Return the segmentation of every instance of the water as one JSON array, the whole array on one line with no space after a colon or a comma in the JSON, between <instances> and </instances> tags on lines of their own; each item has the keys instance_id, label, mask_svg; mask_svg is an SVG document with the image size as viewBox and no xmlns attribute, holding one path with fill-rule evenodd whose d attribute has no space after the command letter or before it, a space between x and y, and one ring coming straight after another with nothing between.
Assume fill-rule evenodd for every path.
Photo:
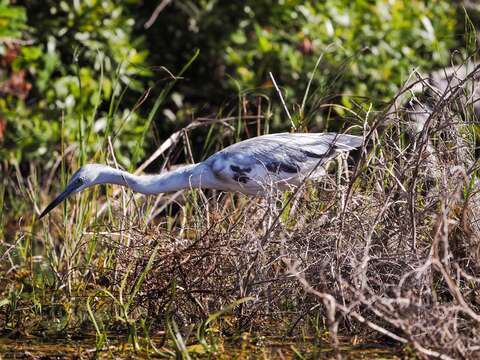
<instances>
[{"instance_id":1,"label":"water","mask_svg":"<svg viewBox=\"0 0 480 360\"><path fill-rule=\"evenodd\" d=\"M0 359L77 359L94 358L105 359L116 358L141 359L150 355L156 357L173 357L175 353L171 348L157 348L160 353L156 353L146 343L142 344L142 350L135 352L131 344L120 339L109 336L109 344L97 353L95 337L83 337L75 340L54 338L45 339L41 338L0 339ZM259 343L247 343L223 344L217 347L217 354L212 357L244 359L248 358L269 359L283 358L288 359L304 357L308 359L313 358L330 359L336 357L331 347L313 347L305 343L299 344L293 341L287 341L271 338L273 339L264 339ZM405 357L396 349L376 344L364 344L355 346L349 345L339 346L343 359L400 359ZM202 345L197 344L187 346L191 358L204 358L208 355ZM154 343L160 344L162 339L153 339Z\"/></svg>"}]
</instances>

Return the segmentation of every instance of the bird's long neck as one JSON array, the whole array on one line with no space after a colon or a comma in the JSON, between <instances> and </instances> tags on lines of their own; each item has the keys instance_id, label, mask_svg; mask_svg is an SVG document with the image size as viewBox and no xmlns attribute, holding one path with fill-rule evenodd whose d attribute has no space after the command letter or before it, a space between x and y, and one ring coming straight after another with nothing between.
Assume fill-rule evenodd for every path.
<instances>
[{"instance_id":1,"label":"bird's long neck","mask_svg":"<svg viewBox=\"0 0 480 360\"><path fill-rule=\"evenodd\" d=\"M111 183L129 187L134 191L146 194L155 194L176 191L181 189L190 188L208 187L208 181L209 173L202 164L194 164L185 166L175 170L157 175L134 175L128 172L111 168L103 183Z\"/></svg>"}]
</instances>

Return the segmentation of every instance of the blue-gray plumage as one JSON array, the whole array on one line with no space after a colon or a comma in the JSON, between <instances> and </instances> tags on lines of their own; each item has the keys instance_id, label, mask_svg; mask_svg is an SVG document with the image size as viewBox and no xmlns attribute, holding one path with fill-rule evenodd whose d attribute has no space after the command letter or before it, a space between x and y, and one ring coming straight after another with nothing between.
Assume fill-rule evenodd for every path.
<instances>
[{"instance_id":1,"label":"blue-gray plumage","mask_svg":"<svg viewBox=\"0 0 480 360\"><path fill-rule=\"evenodd\" d=\"M344 134L328 133L298 133L294 134L288 133L281 133L256 137L234 144L215 154L203 162L218 180L216 188L229 191L237 191L254 195L264 193L267 187L274 187L284 189L297 186L304 181L305 177L316 178L322 176L325 172L323 165L341 152L350 151L360 146L363 142L362 137Z\"/></svg>"},{"instance_id":2,"label":"blue-gray plumage","mask_svg":"<svg viewBox=\"0 0 480 360\"><path fill-rule=\"evenodd\" d=\"M157 175L136 175L100 164L88 164L79 169L73 176L66 188L41 214L41 218L70 195L91 186L106 183L116 184L129 187L134 191L146 194L155 194L174 191L185 188L203 188L230 191L236 191L251 195L262 195L269 189L287 189L298 186L308 177L314 179L325 174L324 164L340 153L352 150L362 145L362 137L352 135L331 133L281 133L255 137L232 145L214 154L202 162Z\"/></svg>"}]
</instances>

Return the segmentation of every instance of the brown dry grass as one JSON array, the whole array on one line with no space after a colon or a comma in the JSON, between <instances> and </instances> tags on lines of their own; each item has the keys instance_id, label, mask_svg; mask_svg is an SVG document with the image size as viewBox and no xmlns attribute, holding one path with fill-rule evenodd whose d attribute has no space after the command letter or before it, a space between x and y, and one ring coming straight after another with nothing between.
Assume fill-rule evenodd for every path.
<instances>
[{"instance_id":1,"label":"brown dry grass","mask_svg":"<svg viewBox=\"0 0 480 360\"><path fill-rule=\"evenodd\" d=\"M298 334L311 316L320 311L325 320L332 345L338 346L338 335L359 335L366 339L389 339L397 343L411 345L419 357L474 358L480 355L479 261L480 251L480 203L475 147L476 117L471 89L478 67L463 78L450 82L442 89L435 89L430 80L419 78L413 85L428 88L431 95L411 98L408 106L395 108L395 103L364 127L366 143L349 171L344 160L338 161L337 178L331 177L318 184L310 184L289 199L237 200L230 195L196 202L191 214L182 227L166 232L153 228L137 233L131 231L132 245L118 248L119 267L110 273L109 283L112 287L121 272L130 271L129 280L137 279L155 246L158 251L140 292L135 298L136 311L156 320L158 327L172 317L181 326L199 323L209 315L242 298L249 297L253 299L236 307L228 322L230 328L275 334Z\"/></svg>"}]
</instances>

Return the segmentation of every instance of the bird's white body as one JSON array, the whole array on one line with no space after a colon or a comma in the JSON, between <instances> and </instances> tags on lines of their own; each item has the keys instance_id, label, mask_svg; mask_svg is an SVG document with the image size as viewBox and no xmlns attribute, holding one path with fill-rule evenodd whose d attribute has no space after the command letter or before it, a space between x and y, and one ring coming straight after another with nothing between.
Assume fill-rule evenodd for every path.
<instances>
[{"instance_id":1,"label":"bird's white body","mask_svg":"<svg viewBox=\"0 0 480 360\"><path fill-rule=\"evenodd\" d=\"M155 194L174 191L186 188L199 188L241 192L250 195L260 195L273 188L282 190L298 186L307 178L317 178L325 173L323 165L340 153L352 150L362 145L363 139L359 136L331 133L282 133L256 137L232 145L218 152L201 162L158 175L136 175L100 164L89 164L84 166L75 173L65 191L61 194L46 208L41 217L71 194L97 184L111 183L130 187L133 191L148 194Z\"/></svg>"},{"instance_id":2,"label":"bird's white body","mask_svg":"<svg viewBox=\"0 0 480 360\"><path fill-rule=\"evenodd\" d=\"M308 177L314 179L325 174L324 164L341 152L352 150L362 144L362 138L357 136L329 133L314 134L300 133L295 134L285 133L255 137L232 145L213 155L202 163L207 167L207 171L213 174L213 188L229 191L236 191L251 195L264 194L268 188L278 188L282 190L298 186Z\"/></svg>"}]
</instances>

